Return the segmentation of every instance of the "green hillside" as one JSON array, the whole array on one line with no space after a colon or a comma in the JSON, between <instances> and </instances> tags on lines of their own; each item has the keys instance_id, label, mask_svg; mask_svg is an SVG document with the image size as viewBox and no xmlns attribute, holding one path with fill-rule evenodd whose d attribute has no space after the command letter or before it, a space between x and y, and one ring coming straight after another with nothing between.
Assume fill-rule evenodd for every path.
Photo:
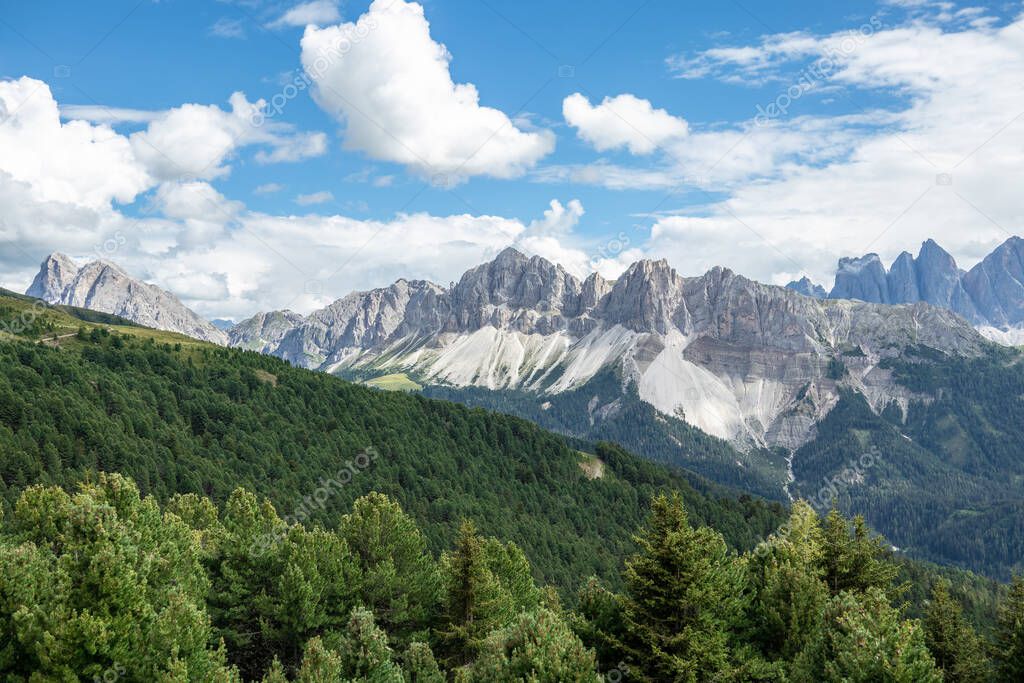
<instances>
[{"instance_id":1,"label":"green hillside","mask_svg":"<svg viewBox=\"0 0 1024 683\"><path fill-rule=\"evenodd\" d=\"M450 544L462 518L473 518L484 532L519 543L532 560L539 580L573 590L579 577L595 574L614 581L622 558L632 549L631 535L656 491L680 491L694 518L719 528L734 548L749 548L776 526L783 508L727 492L684 472L672 472L609 445L599 445L597 455L605 464L604 477L590 479L564 440L523 420L398 392L382 392L289 366L280 360L251 352L223 349L148 329L85 324L60 310L42 309L23 334L47 338L44 342L0 341L0 498L10 504L25 487L37 483L71 486L99 471L121 472L137 482L142 492L164 500L176 493L199 492L221 502L239 485L270 498L283 517L333 526L356 498L373 490L393 496L421 524L432 550ZM5 299L8 322L21 319L14 309L28 302Z\"/></svg>"}]
</instances>

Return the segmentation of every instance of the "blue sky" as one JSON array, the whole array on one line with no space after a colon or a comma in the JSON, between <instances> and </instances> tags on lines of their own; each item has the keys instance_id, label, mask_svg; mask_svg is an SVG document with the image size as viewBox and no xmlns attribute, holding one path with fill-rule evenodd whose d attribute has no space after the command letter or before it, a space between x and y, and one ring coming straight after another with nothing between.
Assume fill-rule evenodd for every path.
<instances>
[{"instance_id":1,"label":"blue sky","mask_svg":"<svg viewBox=\"0 0 1024 683\"><path fill-rule=\"evenodd\" d=\"M1018 229L1021 208L1007 190L1020 155L1019 89L1024 75L1018 3L968 4L914 0L878 2L675 2L499 3L492 0L338 2L131 0L102 2L4 2L0 11L0 178L11 184L1 195L3 285L24 287L42 256L56 249L81 259L107 257L174 291L203 314L239 317L267 308L311 309L355 288L381 286L401 275L446 281L509 244L559 261L581 276L595 268L610 278L635 258L667 258L686 276L718 264L779 284L802 274L827 283L837 257L876 250L887 260L933 235L966 266ZM344 52L315 65L334 32L360 29ZM62 117L53 127L51 101Z\"/></svg>"}]
</instances>

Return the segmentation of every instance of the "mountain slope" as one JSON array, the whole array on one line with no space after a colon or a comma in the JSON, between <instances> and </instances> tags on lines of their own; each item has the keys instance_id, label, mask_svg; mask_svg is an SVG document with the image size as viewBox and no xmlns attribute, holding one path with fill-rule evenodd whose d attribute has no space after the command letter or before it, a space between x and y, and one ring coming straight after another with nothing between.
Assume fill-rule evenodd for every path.
<instances>
[{"instance_id":1,"label":"mountain slope","mask_svg":"<svg viewBox=\"0 0 1024 683\"><path fill-rule=\"evenodd\" d=\"M680 490L695 517L720 529L735 547L750 547L780 521L781 507L742 498L690 474L670 470L639 459L609 444L585 456L568 446L563 439L522 420L411 395L377 391L290 366L272 357L214 346L136 327L112 333L49 308L38 313L39 328L24 329L24 341L0 339L0 499L10 505L19 491L35 483L71 485L98 470L122 472L136 480L144 493L164 498L175 492L199 492L223 501L239 485L268 496L283 515L332 527L357 497L375 489L393 496L421 523L434 551L449 546L463 517L473 518L484 532L518 542L530 556L542 581L575 590L581 577L597 574L614 581L622 557L632 546L631 536L655 491ZM18 320L30 302L0 298L0 316ZM587 475L595 457L603 463L601 478ZM49 341L42 345L34 343L40 329ZM62 335L81 326L82 334Z\"/></svg>"},{"instance_id":2,"label":"mountain slope","mask_svg":"<svg viewBox=\"0 0 1024 683\"><path fill-rule=\"evenodd\" d=\"M177 332L199 339L219 344L227 344L227 335L186 307L171 293L131 277L117 265L103 260L90 262L80 267L64 254L54 253L46 258L26 294L53 304L69 305L114 314L139 324L163 330Z\"/></svg>"}]
</instances>

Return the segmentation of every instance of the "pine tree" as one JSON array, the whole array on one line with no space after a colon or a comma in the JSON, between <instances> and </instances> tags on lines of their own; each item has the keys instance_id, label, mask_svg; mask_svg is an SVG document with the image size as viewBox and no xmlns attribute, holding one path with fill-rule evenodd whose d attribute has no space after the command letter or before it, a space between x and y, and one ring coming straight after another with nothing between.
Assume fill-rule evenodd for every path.
<instances>
[{"instance_id":1,"label":"pine tree","mask_svg":"<svg viewBox=\"0 0 1024 683\"><path fill-rule=\"evenodd\" d=\"M648 680L711 680L725 674L731 667L728 644L731 630L738 624L745 601L743 565L729 553L721 535L707 527L692 529L681 500L677 494L670 499L662 495L654 500L648 522L635 539L641 550L627 561L624 577L627 589L624 610L629 647L632 651L632 666Z\"/></svg>"},{"instance_id":2,"label":"pine tree","mask_svg":"<svg viewBox=\"0 0 1024 683\"><path fill-rule=\"evenodd\" d=\"M982 683L988 679L988 665L978 636L964 618L959 604L950 596L948 581L940 580L935 583L923 624L926 644L938 667L943 671L945 683Z\"/></svg>"},{"instance_id":3,"label":"pine tree","mask_svg":"<svg viewBox=\"0 0 1024 683\"><path fill-rule=\"evenodd\" d=\"M133 680L237 681L237 674L225 664L223 650L211 648L211 629L205 601L210 586L194 534L175 514L162 514L154 498L141 498L135 484L121 475L101 473L72 496L58 487L30 487L18 498L13 515L0 526L0 675L6 680L77 680L130 675Z\"/></svg>"},{"instance_id":4,"label":"pine tree","mask_svg":"<svg viewBox=\"0 0 1024 683\"><path fill-rule=\"evenodd\" d=\"M343 672L341 659L338 653L326 647L320 637L314 637L306 645L295 683L338 683L343 680Z\"/></svg>"},{"instance_id":5,"label":"pine tree","mask_svg":"<svg viewBox=\"0 0 1024 683\"><path fill-rule=\"evenodd\" d=\"M594 652L585 648L580 640L556 613L543 607L533 612L524 613L509 627L494 632L488 637L479 657L470 670L469 681L484 683L492 681L529 681L533 683L597 683Z\"/></svg>"},{"instance_id":6,"label":"pine tree","mask_svg":"<svg viewBox=\"0 0 1024 683\"><path fill-rule=\"evenodd\" d=\"M341 661L344 680L360 683L404 683L401 668L393 662L387 636L375 623L373 615L369 610L360 607L353 610L345 633L339 642L337 649Z\"/></svg>"},{"instance_id":7,"label":"pine tree","mask_svg":"<svg viewBox=\"0 0 1024 683\"><path fill-rule=\"evenodd\" d=\"M404 644L418 632L425 632L430 615L436 611L440 598L440 578L437 564L427 548L426 539L413 520L403 512L398 503L379 493L372 493L355 501L352 512L342 518L339 531L358 558L363 575L360 599L374 614L377 622L397 644Z\"/></svg>"},{"instance_id":8,"label":"pine tree","mask_svg":"<svg viewBox=\"0 0 1024 683\"><path fill-rule=\"evenodd\" d=\"M416 641L410 644L403 657L403 670L406 683L445 683L445 677L441 671L428 644Z\"/></svg>"},{"instance_id":9,"label":"pine tree","mask_svg":"<svg viewBox=\"0 0 1024 683\"><path fill-rule=\"evenodd\" d=\"M1016 576L1012 581L1008 595L1000 606L994 640L993 653L1000 681L1024 681L1024 577Z\"/></svg>"},{"instance_id":10,"label":"pine tree","mask_svg":"<svg viewBox=\"0 0 1024 683\"><path fill-rule=\"evenodd\" d=\"M844 591L830 600L825 612L825 626L817 640L797 656L790 679L800 683L941 683L943 678L925 644L922 629L916 621L901 620L899 612L890 606L885 592L876 586L864 592Z\"/></svg>"}]
</instances>

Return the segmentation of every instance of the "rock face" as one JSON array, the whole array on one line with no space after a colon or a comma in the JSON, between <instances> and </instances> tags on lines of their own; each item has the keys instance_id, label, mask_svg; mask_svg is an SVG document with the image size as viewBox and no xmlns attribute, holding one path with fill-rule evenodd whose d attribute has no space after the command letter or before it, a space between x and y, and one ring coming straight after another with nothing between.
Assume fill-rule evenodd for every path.
<instances>
[{"instance_id":1,"label":"rock face","mask_svg":"<svg viewBox=\"0 0 1024 683\"><path fill-rule=\"evenodd\" d=\"M841 385L864 394L873 406L909 400L877 365L913 343L953 354L978 354L987 343L972 327L950 312L924 304L893 306L807 297L785 288L763 285L717 267L699 277L683 278L665 261L638 261L613 283L594 275L581 282L558 265L508 249L492 261L470 270L451 289L421 281L399 281L386 288L353 293L302 319L289 312L259 315L231 329L231 344L267 351L302 366L352 376L406 372L422 383L523 390L543 397L581 387L604 370L616 368L624 386L665 414L680 416L699 428L743 446L761 445L795 447L814 436L814 426L836 403ZM847 370L837 375L837 362Z\"/></svg>"},{"instance_id":2,"label":"rock face","mask_svg":"<svg viewBox=\"0 0 1024 683\"><path fill-rule=\"evenodd\" d=\"M115 264L102 260L93 261L79 268L71 259L62 254L53 253L41 264L40 271L25 293L53 304L69 305L117 315L145 326L181 333L195 338L220 344L227 344L227 335L186 307L171 293L131 277Z\"/></svg>"},{"instance_id":3,"label":"rock face","mask_svg":"<svg viewBox=\"0 0 1024 683\"><path fill-rule=\"evenodd\" d=\"M827 298L828 293L822 286L815 283L805 276L798 281L792 281L786 285L786 288L797 292L805 296L822 299Z\"/></svg>"},{"instance_id":4,"label":"rock face","mask_svg":"<svg viewBox=\"0 0 1024 683\"><path fill-rule=\"evenodd\" d=\"M1024 240L1013 236L968 272L960 270L952 256L931 239L924 242L916 259L907 252L902 252L887 272L876 254L869 254L860 258L844 258L840 260L834 288L829 296L835 299L854 299L870 302L895 304L924 302L953 311L975 325L988 337L1002 343L1019 343L1024 337Z\"/></svg>"}]
</instances>

